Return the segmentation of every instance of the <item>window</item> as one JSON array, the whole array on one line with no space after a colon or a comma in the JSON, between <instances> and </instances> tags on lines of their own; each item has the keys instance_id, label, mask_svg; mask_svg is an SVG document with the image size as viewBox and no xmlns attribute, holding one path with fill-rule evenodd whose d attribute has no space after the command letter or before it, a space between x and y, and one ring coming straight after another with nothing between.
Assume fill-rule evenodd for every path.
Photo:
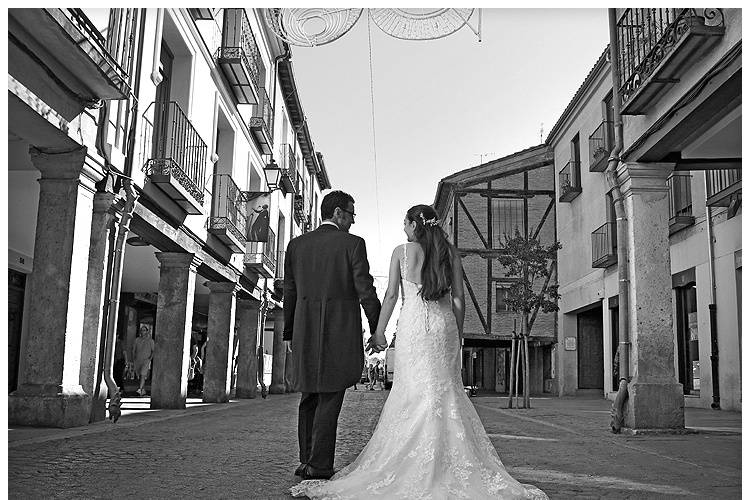
<instances>
[{"instance_id":1,"label":"window","mask_svg":"<svg viewBox=\"0 0 750 500\"><path fill-rule=\"evenodd\" d=\"M573 186L579 187L581 186L580 165L580 137L577 133L571 142L571 170L572 180Z\"/></svg>"},{"instance_id":2,"label":"window","mask_svg":"<svg viewBox=\"0 0 750 500\"><path fill-rule=\"evenodd\" d=\"M516 230L523 234L524 232L524 204L522 199L492 199L492 206L493 234L496 241L504 241L504 235L514 236Z\"/></svg>"},{"instance_id":3,"label":"window","mask_svg":"<svg viewBox=\"0 0 750 500\"><path fill-rule=\"evenodd\" d=\"M506 312L510 311L507 304L507 300L509 288L508 285L496 285L496 303L495 312L499 313Z\"/></svg>"}]
</instances>

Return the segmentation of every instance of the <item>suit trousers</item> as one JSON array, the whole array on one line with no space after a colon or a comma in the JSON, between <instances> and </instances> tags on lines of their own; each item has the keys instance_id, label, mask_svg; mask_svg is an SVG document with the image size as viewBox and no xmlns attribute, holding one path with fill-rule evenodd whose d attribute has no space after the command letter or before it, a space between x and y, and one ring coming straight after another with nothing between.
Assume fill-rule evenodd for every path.
<instances>
[{"instance_id":1,"label":"suit trousers","mask_svg":"<svg viewBox=\"0 0 750 500\"><path fill-rule=\"evenodd\" d=\"M337 392L315 393L302 393L299 409L298 420L298 433L300 452L300 463L306 464L321 473L333 471L333 467L338 419L345 393L345 389Z\"/></svg>"}]
</instances>

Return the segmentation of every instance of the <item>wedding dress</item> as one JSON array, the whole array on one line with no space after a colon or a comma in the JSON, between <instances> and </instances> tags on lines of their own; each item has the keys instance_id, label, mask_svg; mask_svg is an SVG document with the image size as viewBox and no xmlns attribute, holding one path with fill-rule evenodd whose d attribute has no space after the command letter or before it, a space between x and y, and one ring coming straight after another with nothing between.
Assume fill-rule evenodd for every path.
<instances>
[{"instance_id":1,"label":"wedding dress","mask_svg":"<svg viewBox=\"0 0 750 500\"><path fill-rule=\"evenodd\" d=\"M406 280L408 265L405 245L400 267L402 304L398 324L393 385L371 439L356 460L336 473L329 481L317 480L303 481L289 489L294 497L307 496L313 499L337 500L375 498L402 499L546 499L547 495L536 487L521 484L510 476L503 465L463 387L460 373L461 355L457 326L449 294L436 301L425 301L419 296L420 284Z\"/></svg>"}]
</instances>

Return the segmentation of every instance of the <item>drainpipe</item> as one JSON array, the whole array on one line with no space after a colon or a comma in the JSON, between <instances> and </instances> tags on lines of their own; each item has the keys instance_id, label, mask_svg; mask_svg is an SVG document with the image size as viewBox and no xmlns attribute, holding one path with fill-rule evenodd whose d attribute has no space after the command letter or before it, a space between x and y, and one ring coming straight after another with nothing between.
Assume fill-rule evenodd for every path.
<instances>
[{"instance_id":1,"label":"drainpipe","mask_svg":"<svg viewBox=\"0 0 750 500\"><path fill-rule=\"evenodd\" d=\"M706 205L706 217L708 244L708 264L710 283L709 317L710 321L711 368L712 384L712 399L711 408L720 410L719 363L717 321L716 286L715 273L713 231L712 212L711 207ZM704 172L704 182L705 192L708 193L708 183L707 172Z\"/></svg>"},{"instance_id":2,"label":"drainpipe","mask_svg":"<svg viewBox=\"0 0 750 500\"><path fill-rule=\"evenodd\" d=\"M630 378L629 304L629 272L628 268L627 239L628 223L625 212L622 193L616 171L620 161L619 154L623 148L623 127L618 93L620 74L618 51L616 8L609 8L608 12L609 16L610 54L611 74L613 89L613 97L615 140L615 145L608 160L608 164L605 174L608 184L611 188L615 211L618 244L617 249L618 264L617 269L618 275L619 345L618 349L619 365L619 385L617 394L612 406L612 419L610 425L613 433L619 433L624 423L625 407L628 396L628 382Z\"/></svg>"},{"instance_id":3,"label":"drainpipe","mask_svg":"<svg viewBox=\"0 0 750 500\"><path fill-rule=\"evenodd\" d=\"M128 136L124 169L124 175L114 173L122 179L126 200L122 215L117 225L117 235L114 244L110 246L108 261L104 314L105 315L104 340L103 376L108 388L109 397L114 396L119 390L113 378L114 350L116 339L116 327L119 310L119 300L123 262L123 253L124 243L129 231L129 224L133 214L138 196L130 177L133 168L139 89L140 85L146 10L141 8L137 55L134 62L136 72L132 92L134 101L132 109L130 128ZM107 122L106 117L106 112L101 112L98 134L98 149L108 167L110 162L103 144L103 132Z\"/></svg>"},{"instance_id":4,"label":"drainpipe","mask_svg":"<svg viewBox=\"0 0 750 500\"><path fill-rule=\"evenodd\" d=\"M114 348L116 339L115 334L119 309L119 301L122 271L124 263L123 252L125 241L129 231L129 224L132 218L138 196L130 178L124 178L123 188L126 194L126 203L118 227L118 231L114 251L111 285L107 307L108 308L104 368L104 378L108 388L110 397L114 396L119 390L113 378Z\"/></svg>"}]
</instances>

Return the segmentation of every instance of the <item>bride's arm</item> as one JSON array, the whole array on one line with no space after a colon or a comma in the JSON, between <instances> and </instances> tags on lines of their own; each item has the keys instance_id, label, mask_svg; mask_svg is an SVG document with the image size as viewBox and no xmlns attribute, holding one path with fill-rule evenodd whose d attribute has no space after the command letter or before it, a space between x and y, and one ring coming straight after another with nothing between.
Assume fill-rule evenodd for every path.
<instances>
[{"instance_id":1,"label":"bride's arm","mask_svg":"<svg viewBox=\"0 0 750 500\"><path fill-rule=\"evenodd\" d=\"M388 286L383 300L377 328L375 334L375 342L382 345L386 342L385 337L385 331L398 299L398 295L401 277L400 273L399 256L398 251L400 247L396 247L393 252L390 265Z\"/></svg>"},{"instance_id":2,"label":"bride's arm","mask_svg":"<svg viewBox=\"0 0 750 500\"><path fill-rule=\"evenodd\" d=\"M451 248L452 258L452 286L451 291L452 303L452 307L457 323L459 336L459 340L463 339L465 311L465 304L462 263L460 255L456 248Z\"/></svg>"}]
</instances>

